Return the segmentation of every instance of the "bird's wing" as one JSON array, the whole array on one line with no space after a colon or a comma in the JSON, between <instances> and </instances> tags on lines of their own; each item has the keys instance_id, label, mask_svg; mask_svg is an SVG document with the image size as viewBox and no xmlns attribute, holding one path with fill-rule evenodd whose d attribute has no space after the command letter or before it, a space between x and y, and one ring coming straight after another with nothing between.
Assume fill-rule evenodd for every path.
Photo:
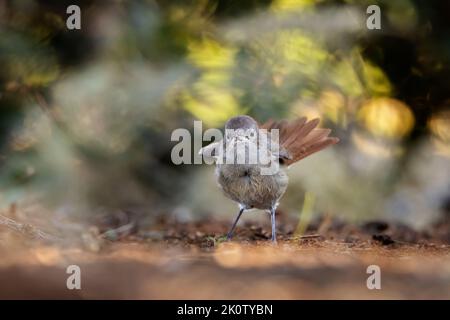
<instances>
[{"instance_id":1,"label":"bird's wing","mask_svg":"<svg viewBox=\"0 0 450 320\"><path fill-rule=\"evenodd\" d=\"M329 137L331 130L329 129L316 128L319 122L319 119L315 119L308 121L305 116L292 121L285 120L277 121L270 120L259 127L266 130L270 131L274 129L279 129L280 161L281 164L290 165L312 154L325 148L330 145L335 144L340 140L334 137Z\"/></svg>"}]
</instances>

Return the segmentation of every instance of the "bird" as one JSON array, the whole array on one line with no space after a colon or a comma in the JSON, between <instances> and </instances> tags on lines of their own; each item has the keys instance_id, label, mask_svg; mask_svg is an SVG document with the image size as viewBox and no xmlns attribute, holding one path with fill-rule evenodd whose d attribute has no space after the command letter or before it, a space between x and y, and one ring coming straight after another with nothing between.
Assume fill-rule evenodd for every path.
<instances>
[{"instance_id":1,"label":"bird","mask_svg":"<svg viewBox=\"0 0 450 320\"><path fill-rule=\"evenodd\" d=\"M270 214L271 222L271 241L276 244L276 210L282 197L288 187L288 177L286 173L286 168L306 157L340 141L338 138L329 136L331 129L317 128L320 121L318 118L308 121L306 117L301 117L294 120L270 120L261 125L254 119L247 115L239 115L231 118L225 123L225 135L223 139L200 149L199 154L205 157L212 157L215 161L215 173L216 179L225 196L236 202L239 208L238 213L227 235L227 240L231 240L236 226L244 211L258 209L266 211Z\"/></svg>"}]
</instances>

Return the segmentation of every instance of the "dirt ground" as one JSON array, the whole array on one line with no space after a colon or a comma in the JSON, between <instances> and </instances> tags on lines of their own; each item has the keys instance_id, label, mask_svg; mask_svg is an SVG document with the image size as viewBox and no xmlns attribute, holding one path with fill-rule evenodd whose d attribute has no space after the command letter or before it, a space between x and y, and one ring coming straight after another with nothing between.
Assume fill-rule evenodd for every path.
<instances>
[{"instance_id":1,"label":"dirt ground","mask_svg":"<svg viewBox=\"0 0 450 320\"><path fill-rule=\"evenodd\" d=\"M24 298L99 299L367 299L450 299L450 223L446 220L432 226L427 230L418 232L404 225L373 221L358 225L350 224L327 216L310 224L302 236L296 235L291 222L280 218L278 245L270 244L270 226L249 221L239 226L234 241L228 242L223 239L231 221L205 220L187 223L160 218L147 228L132 224L120 225L120 221L106 220L97 221L78 243L56 243L44 240L28 239L22 232L0 225L0 299ZM66 267L73 264L81 268L81 290L68 290ZM381 268L381 289L368 290L366 283L368 276L366 268L375 264ZM33 230L27 234L36 235Z\"/></svg>"}]
</instances>

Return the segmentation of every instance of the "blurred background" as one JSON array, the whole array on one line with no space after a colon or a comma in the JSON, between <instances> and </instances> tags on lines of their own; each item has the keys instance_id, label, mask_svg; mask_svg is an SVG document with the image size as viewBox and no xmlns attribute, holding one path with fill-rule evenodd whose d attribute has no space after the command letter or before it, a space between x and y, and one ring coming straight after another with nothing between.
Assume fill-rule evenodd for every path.
<instances>
[{"instance_id":1,"label":"blurred background","mask_svg":"<svg viewBox=\"0 0 450 320\"><path fill-rule=\"evenodd\" d=\"M208 217L232 217L236 212L236 205L224 197L216 186L213 167L206 165L173 165L170 156L174 144L170 139L173 129L185 128L193 132L193 120L203 120L203 128L222 128L228 117L246 113L263 122L271 118L321 117L321 126L329 127L342 142L289 168L290 186L281 203L280 212L289 216L328 214L354 221L377 219L397 220L421 228L450 214L450 44L449 2L409 0L388 1L324 0L74 1L0 0L0 207L3 213L51 223L55 227L70 229L95 217L125 210L150 223L160 214L186 221ZM81 7L81 30L68 30L66 7L75 3ZM381 7L381 30L368 30L366 9L372 3Z\"/></svg>"}]
</instances>

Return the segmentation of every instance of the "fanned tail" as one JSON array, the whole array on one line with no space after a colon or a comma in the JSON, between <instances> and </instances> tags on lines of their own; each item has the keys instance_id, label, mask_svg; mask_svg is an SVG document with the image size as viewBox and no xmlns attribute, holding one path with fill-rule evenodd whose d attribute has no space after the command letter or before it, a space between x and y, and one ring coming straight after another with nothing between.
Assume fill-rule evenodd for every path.
<instances>
[{"instance_id":1,"label":"fanned tail","mask_svg":"<svg viewBox=\"0 0 450 320\"><path fill-rule=\"evenodd\" d=\"M269 130L278 129L279 133L280 146L283 153L287 153L288 157L284 157L279 161L288 166L304 158L329 146L338 143L339 139L335 137L328 137L332 130L328 129L316 128L320 121L319 119L314 119L309 121L304 117L291 121L284 120L280 121L270 121L262 125L261 128Z\"/></svg>"}]
</instances>

